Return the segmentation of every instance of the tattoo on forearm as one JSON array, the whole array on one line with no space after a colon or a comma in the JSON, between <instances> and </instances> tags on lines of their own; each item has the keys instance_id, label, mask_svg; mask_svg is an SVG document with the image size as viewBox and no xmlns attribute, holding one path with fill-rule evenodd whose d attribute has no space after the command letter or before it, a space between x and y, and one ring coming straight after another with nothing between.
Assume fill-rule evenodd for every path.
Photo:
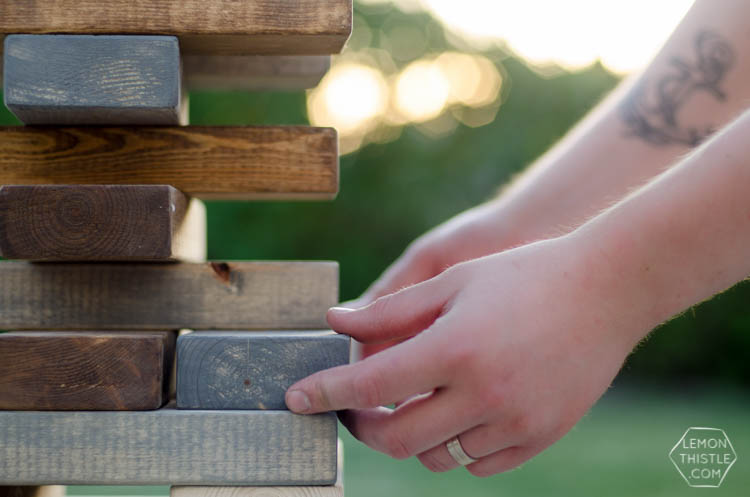
<instances>
[{"instance_id":1,"label":"tattoo on forearm","mask_svg":"<svg viewBox=\"0 0 750 497\"><path fill-rule=\"evenodd\" d=\"M654 145L684 144L694 146L698 144L714 131L711 125L697 126L688 126L680 122L679 112L697 93L706 92L719 101L724 101L727 97L721 86L725 76L734 63L735 55L730 45L719 35L710 31L701 31L695 41L695 60L677 57L672 58L669 73L657 81L644 80L631 90L620 109L622 117L628 128L629 136L638 137Z\"/></svg>"}]
</instances>

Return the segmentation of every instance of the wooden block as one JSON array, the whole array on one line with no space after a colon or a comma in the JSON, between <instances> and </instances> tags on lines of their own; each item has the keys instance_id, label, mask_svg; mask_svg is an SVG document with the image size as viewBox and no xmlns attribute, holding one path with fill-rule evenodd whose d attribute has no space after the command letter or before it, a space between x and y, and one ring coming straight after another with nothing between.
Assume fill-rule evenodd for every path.
<instances>
[{"instance_id":1,"label":"wooden block","mask_svg":"<svg viewBox=\"0 0 750 497\"><path fill-rule=\"evenodd\" d=\"M168 185L54 185L21 186L0 186L0 255L6 259L47 260L182 260L198 262L205 261L206 251L206 208L200 200L190 198Z\"/></svg>"},{"instance_id":2,"label":"wooden block","mask_svg":"<svg viewBox=\"0 0 750 497\"><path fill-rule=\"evenodd\" d=\"M287 388L297 381L318 371L349 363L350 337L330 331L304 332L276 332L193 332L179 337L177 348L177 407L184 409L286 409L284 398Z\"/></svg>"},{"instance_id":3,"label":"wooden block","mask_svg":"<svg viewBox=\"0 0 750 497\"><path fill-rule=\"evenodd\" d=\"M245 486L240 487L236 486L170 486L170 497L344 497L343 472L343 455L341 439L338 439L338 459L336 484L327 486L279 486L275 487Z\"/></svg>"},{"instance_id":4,"label":"wooden block","mask_svg":"<svg viewBox=\"0 0 750 497\"><path fill-rule=\"evenodd\" d=\"M169 184L189 195L206 198L244 199L287 198L333 198L338 190L338 156L337 135L335 129L298 126L282 127L138 127L14 127L0 127L0 184Z\"/></svg>"},{"instance_id":5,"label":"wooden block","mask_svg":"<svg viewBox=\"0 0 750 497\"><path fill-rule=\"evenodd\" d=\"M96 0L0 0L0 34L19 33L117 34L177 35L185 53L226 54L253 54L290 55L313 54L326 55L339 52L351 33L352 21L352 0L255 0L251 1L213 0L209 3L201 0L110 0L103 2Z\"/></svg>"},{"instance_id":6,"label":"wooden block","mask_svg":"<svg viewBox=\"0 0 750 497\"><path fill-rule=\"evenodd\" d=\"M0 334L0 409L21 410L136 410L159 409L165 402L174 353L175 332L128 333L67 332L16 332Z\"/></svg>"},{"instance_id":7,"label":"wooden block","mask_svg":"<svg viewBox=\"0 0 750 497\"><path fill-rule=\"evenodd\" d=\"M344 497L344 490L343 483L337 481L335 485L323 486L277 486L273 487L265 486L173 486L170 490L170 497Z\"/></svg>"},{"instance_id":8,"label":"wooden block","mask_svg":"<svg viewBox=\"0 0 750 497\"><path fill-rule=\"evenodd\" d=\"M65 497L65 486L61 485L47 485L45 486L0 486L0 497Z\"/></svg>"},{"instance_id":9,"label":"wooden block","mask_svg":"<svg viewBox=\"0 0 750 497\"><path fill-rule=\"evenodd\" d=\"M189 263L158 264L150 263L113 264L109 263L43 264L7 261L0 263L0 329L25 330L151 330L204 329L326 329L325 312L338 301L338 265L333 262L240 262L199 264Z\"/></svg>"},{"instance_id":10,"label":"wooden block","mask_svg":"<svg viewBox=\"0 0 750 497\"><path fill-rule=\"evenodd\" d=\"M266 91L282 91L314 88L330 68L330 56L211 56L191 55L183 58L183 67L186 85L189 90L225 90Z\"/></svg>"},{"instance_id":11,"label":"wooden block","mask_svg":"<svg viewBox=\"0 0 750 497\"><path fill-rule=\"evenodd\" d=\"M277 56L251 55L187 55L182 58L183 73L183 81L187 90L238 91L294 91L316 87L330 68L331 57L326 55L281 55ZM188 96L186 92L182 94L185 103L183 107L186 114L180 118L182 123L187 123L187 107ZM0 81L2 81L3 65L0 56Z\"/></svg>"},{"instance_id":12,"label":"wooden block","mask_svg":"<svg viewBox=\"0 0 750 497\"><path fill-rule=\"evenodd\" d=\"M182 98L180 53L177 38L168 36L13 35L5 37L4 64L4 103L24 124L103 124L168 125L187 124L186 99Z\"/></svg>"},{"instance_id":13,"label":"wooden block","mask_svg":"<svg viewBox=\"0 0 750 497\"><path fill-rule=\"evenodd\" d=\"M165 408L156 411L44 412L0 411L0 483L7 485L41 484L54 482L59 484L144 485L172 484L179 485L331 485L336 478L337 419L335 413L308 416L296 415L288 411L190 411Z\"/></svg>"}]
</instances>

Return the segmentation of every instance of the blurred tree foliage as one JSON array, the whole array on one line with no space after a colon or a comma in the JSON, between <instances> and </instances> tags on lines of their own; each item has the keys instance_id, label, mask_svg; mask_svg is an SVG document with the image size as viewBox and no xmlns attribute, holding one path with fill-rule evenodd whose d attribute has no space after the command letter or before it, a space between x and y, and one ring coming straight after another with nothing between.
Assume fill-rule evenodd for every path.
<instances>
[{"instance_id":1,"label":"blurred tree foliage","mask_svg":"<svg viewBox=\"0 0 750 497\"><path fill-rule=\"evenodd\" d=\"M394 260L411 240L442 221L492 196L501 186L563 136L566 131L616 85L618 78L598 64L573 73L560 72L552 77L541 76L522 61L496 50L484 54L500 64L505 78L504 101L494 122L476 129L459 125L454 133L433 140L412 127L405 128L399 139L386 144L373 144L341 159L341 189L334 202L208 202L210 259L308 259L339 260L341 270L341 300L353 299ZM750 286L742 284L662 326L630 359L621 378L684 382L716 380L750 384L750 362L746 358L750 350ZM191 124L307 124L305 93L222 93L200 92L191 94ZM364 13L373 32L372 44L377 44L379 28L400 23L420 25L428 35L428 53L454 49L439 25L426 14L405 14L393 8ZM16 122L3 107L0 119L5 124Z\"/></svg>"}]
</instances>

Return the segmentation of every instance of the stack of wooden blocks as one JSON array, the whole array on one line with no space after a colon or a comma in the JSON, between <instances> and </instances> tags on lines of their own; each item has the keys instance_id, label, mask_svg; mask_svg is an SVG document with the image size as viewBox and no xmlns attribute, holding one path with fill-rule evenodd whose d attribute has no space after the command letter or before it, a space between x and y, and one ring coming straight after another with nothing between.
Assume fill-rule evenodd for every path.
<instances>
[{"instance_id":1,"label":"stack of wooden blocks","mask_svg":"<svg viewBox=\"0 0 750 497\"><path fill-rule=\"evenodd\" d=\"M328 69L330 54L340 51L351 32L352 0L0 0L0 33L4 39L3 77L5 105L27 126L0 127L0 255L9 261L0 262L0 329L13 331L0 334L0 490L9 495L54 495L53 484L172 485L172 497L275 495L342 496L335 414L300 416L286 410L283 393L293 382L314 372L349 361L349 339L326 330L325 311L338 301L338 266L330 262L206 262L206 199L331 199L338 190L338 149L335 129L304 127L195 127L187 125L187 89L299 89L315 85Z\"/></svg>"}]
</instances>

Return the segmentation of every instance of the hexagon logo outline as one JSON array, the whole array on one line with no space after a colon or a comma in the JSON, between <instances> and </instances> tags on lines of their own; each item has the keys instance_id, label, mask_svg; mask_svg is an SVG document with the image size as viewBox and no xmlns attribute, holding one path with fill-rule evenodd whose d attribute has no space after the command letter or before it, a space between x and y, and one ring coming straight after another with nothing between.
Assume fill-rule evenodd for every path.
<instances>
[{"instance_id":1,"label":"hexagon logo outline","mask_svg":"<svg viewBox=\"0 0 750 497\"><path fill-rule=\"evenodd\" d=\"M738 457L729 437L728 437L723 429L708 427L693 426L687 429L672 448L669 453L669 458L677 470L680 475L691 488L716 488L720 487L732 467L736 462ZM672 455L686 437L692 430L698 430L720 432L722 436L726 441L733 456L732 460L727 466L720 479L717 484L700 485L691 483L675 460Z\"/></svg>"}]
</instances>

